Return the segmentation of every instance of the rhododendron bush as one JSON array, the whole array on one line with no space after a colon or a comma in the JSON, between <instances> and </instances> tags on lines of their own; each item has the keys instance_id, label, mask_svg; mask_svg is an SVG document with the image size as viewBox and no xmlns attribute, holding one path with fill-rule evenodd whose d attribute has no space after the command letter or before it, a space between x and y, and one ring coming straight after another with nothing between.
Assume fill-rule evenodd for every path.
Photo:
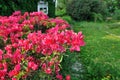
<instances>
[{"instance_id":1,"label":"rhododendron bush","mask_svg":"<svg viewBox=\"0 0 120 80\"><path fill-rule=\"evenodd\" d=\"M30 13L26 12L23 14L22 15L20 11L16 11L10 16L0 16L0 80L15 80L24 79L32 75L35 71L39 70L40 71L40 75L46 75L44 76L40 76L40 78L42 78L47 79L49 75L49 78L54 79L62 80L63 78L61 74L60 73L60 64L62 60L64 53L65 55L66 50L75 51L80 51L80 47L85 45L83 38L82 32L75 33L73 30L68 30L66 29L70 27L69 24L67 22L59 18L49 18L48 16L41 12L34 12ZM70 80L70 76L67 76L66 80Z\"/></svg>"}]
</instances>

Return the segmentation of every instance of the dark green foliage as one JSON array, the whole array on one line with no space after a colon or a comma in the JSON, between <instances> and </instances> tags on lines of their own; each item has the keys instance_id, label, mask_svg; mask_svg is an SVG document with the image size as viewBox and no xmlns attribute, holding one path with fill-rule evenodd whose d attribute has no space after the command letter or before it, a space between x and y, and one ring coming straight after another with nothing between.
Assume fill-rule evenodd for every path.
<instances>
[{"instance_id":1,"label":"dark green foliage","mask_svg":"<svg viewBox=\"0 0 120 80\"><path fill-rule=\"evenodd\" d=\"M0 0L0 15L6 15L6 16L10 15L15 11L19 10L23 13L26 12L30 12L37 11L37 5L38 1L41 1L39 0ZM48 4L49 8L48 11L49 9L48 14L50 17L55 17L55 2L52 1L54 0L48 0Z\"/></svg>"},{"instance_id":2,"label":"dark green foliage","mask_svg":"<svg viewBox=\"0 0 120 80\"><path fill-rule=\"evenodd\" d=\"M3 49L5 45L3 40L0 36L0 49Z\"/></svg>"},{"instance_id":3,"label":"dark green foliage","mask_svg":"<svg viewBox=\"0 0 120 80\"><path fill-rule=\"evenodd\" d=\"M118 9L114 11L113 18L116 20L120 20L120 9Z\"/></svg>"},{"instance_id":4,"label":"dark green foliage","mask_svg":"<svg viewBox=\"0 0 120 80\"><path fill-rule=\"evenodd\" d=\"M120 8L120 0L117 0L117 2L118 4L117 3L119 10Z\"/></svg>"},{"instance_id":5,"label":"dark green foliage","mask_svg":"<svg viewBox=\"0 0 120 80\"><path fill-rule=\"evenodd\" d=\"M93 13L99 14L98 13L102 15L103 16L105 16L107 13L107 8L104 2L100 0L72 0L67 6L67 12L70 16L76 20L93 20Z\"/></svg>"},{"instance_id":6,"label":"dark green foliage","mask_svg":"<svg viewBox=\"0 0 120 80\"><path fill-rule=\"evenodd\" d=\"M120 0L105 0L105 1L107 5L108 10L110 13L114 13L115 10L119 8L120 8L119 6L120 2Z\"/></svg>"},{"instance_id":7,"label":"dark green foliage","mask_svg":"<svg viewBox=\"0 0 120 80\"><path fill-rule=\"evenodd\" d=\"M48 16L51 17L55 17L55 2L52 1L54 0L49 0L48 3Z\"/></svg>"},{"instance_id":8,"label":"dark green foliage","mask_svg":"<svg viewBox=\"0 0 120 80\"><path fill-rule=\"evenodd\" d=\"M30 12L37 11L37 4L39 0L0 0L0 15L11 15L14 11L19 10L23 12L27 12L25 11Z\"/></svg>"}]
</instances>

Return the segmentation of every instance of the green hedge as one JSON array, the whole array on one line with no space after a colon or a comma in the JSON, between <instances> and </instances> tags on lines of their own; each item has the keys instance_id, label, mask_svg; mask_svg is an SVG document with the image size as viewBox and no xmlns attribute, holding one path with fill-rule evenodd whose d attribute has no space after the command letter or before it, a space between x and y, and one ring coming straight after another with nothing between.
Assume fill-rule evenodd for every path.
<instances>
[{"instance_id":1,"label":"green hedge","mask_svg":"<svg viewBox=\"0 0 120 80\"><path fill-rule=\"evenodd\" d=\"M52 1L54 0L48 0L48 16L51 17L55 17L55 2Z\"/></svg>"},{"instance_id":2,"label":"green hedge","mask_svg":"<svg viewBox=\"0 0 120 80\"><path fill-rule=\"evenodd\" d=\"M26 11L30 12L37 11L37 4L39 0L0 0L0 13L1 11L0 15L11 15L14 11L19 10L23 12L27 12Z\"/></svg>"},{"instance_id":3,"label":"green hedge","mask_svg":"<svg viewBox=\"0 0 120 80\"><path fill-rule=\"evenodd\" d=\"M103 16L104 17L106 17L107 13L107 8L105 2L101 0L72 0L69 4L68 2L67 9L66 7L67 12L73 19L78 20L94 20L94 17L97 17L93 14L97 14L98 15L99 14Z\"/></svg>"},{"instance_id":4,"label":"green hedge","mask_svg":"<svg viewBox=\"0 0 120 80\"><path fill-rule=\"evenodd\" d=\"M37 5L38 1L41 1L39 0L0 0L0 15L5 16L9 16L10 15L15 11L19 10L23 13L26 12L30 12L37 11ZM48 0L49 4L48 2L49 8L49 15L50 17L54 17L55 15L55 2L52 2L52 0Z\"/></svg>"}]
</instances>

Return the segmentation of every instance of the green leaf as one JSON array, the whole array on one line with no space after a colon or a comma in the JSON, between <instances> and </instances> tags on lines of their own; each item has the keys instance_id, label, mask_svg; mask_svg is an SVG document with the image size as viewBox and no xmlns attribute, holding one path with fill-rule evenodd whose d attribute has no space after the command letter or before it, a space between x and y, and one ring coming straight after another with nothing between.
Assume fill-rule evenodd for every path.
<instances>
[{"instance_id":1,"label":"green leaf","mask_svg":"<svg viewBox=\"0 0 120 80\"><path fill-rule=\"evenodd\" d=\"M60 59L60 62L62 62L63 58L63 54Z\"/></svg>"}]
</instances>

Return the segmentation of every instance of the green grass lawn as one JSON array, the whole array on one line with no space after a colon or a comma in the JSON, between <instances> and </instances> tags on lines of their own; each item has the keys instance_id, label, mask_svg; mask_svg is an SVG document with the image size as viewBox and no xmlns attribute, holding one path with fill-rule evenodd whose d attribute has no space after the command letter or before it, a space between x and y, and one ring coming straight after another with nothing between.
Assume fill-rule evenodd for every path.
<instances>
[{"instance_id":1,"label":"green grass lawn","mask_svg":"<svg viewBox=\"0 0 120 80\"><path fill-rule=\"evenodd\" d=\"M120 80L120 25L116 23L110 23L100 22L102 23L95 22L97 23L91 22L76 22L72 20L72 19L68 17L69 18L63 16L63 19L67 20L71 25L74 31L77 32L81 31L83 32L86 44L84 47L81 47L81 51L77 53L78 52L72 53L68 52L68 55L70 56L65 56L65 57L62 64L63 66L63 68L62 73L65 75L69 74L72 76L72 80Z\"/></svg>"}]
</instances>

